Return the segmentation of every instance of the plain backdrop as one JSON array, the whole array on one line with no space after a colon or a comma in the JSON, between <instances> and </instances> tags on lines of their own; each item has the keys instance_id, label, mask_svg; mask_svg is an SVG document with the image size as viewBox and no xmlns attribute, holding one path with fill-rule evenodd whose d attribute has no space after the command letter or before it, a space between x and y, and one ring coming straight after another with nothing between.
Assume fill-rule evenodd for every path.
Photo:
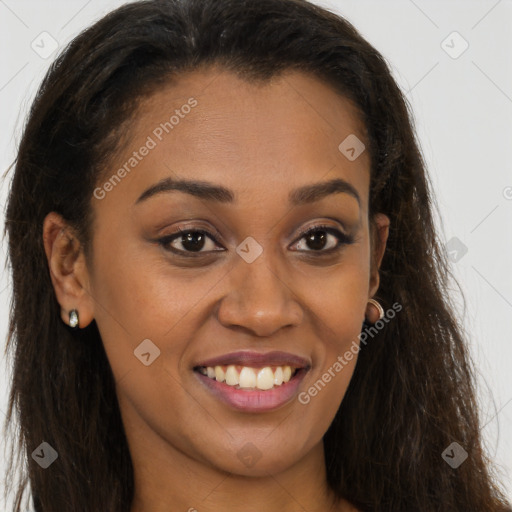
<instances>
[{"instance_id":1,"label":"plain backdrop","mask_svg":"<svg viewBox=\"0 0 512 512\"><path fill-rule=\"evenodd\" d=\"M415 0L318 0L320 4L343 15L384 55L412 108L416 129L432 180L440 212L439 226L455 274L466 299L466 308L455 285L454 294L460 307L460 319L469 335L472 352L478 371L483 433L489 454L495 460L508 493L512 500L512 382L510 371L512 356L512 104L512 2L508 0L451 1ZM112 9L127 2L110 0L0 0L0 107L1 119L0 146L0 169L2 173L13 161L25 117L43 75L58 51L83 29ZM0 284L0 339L3 347L7 329L10 295L9 274L3 270L7 245L3 240L0 250L2 269ZM0 369L0 421L4 421L7 401L8 371L2 358ZM0 218L3 227L5 201L9 182L7 177L0 190ZM2 482L6 464L2 456L0 476ZM11 510L7 503L0 510Z\"/></svg>"}]
</instances>

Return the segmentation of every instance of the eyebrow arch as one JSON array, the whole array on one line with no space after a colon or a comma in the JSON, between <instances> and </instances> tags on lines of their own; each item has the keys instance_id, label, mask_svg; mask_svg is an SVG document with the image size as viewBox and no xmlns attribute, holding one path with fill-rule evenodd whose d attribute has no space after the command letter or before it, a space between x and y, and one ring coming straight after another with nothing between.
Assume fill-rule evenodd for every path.
<instances>
[{"instance_id":1,"label":"eyebrow arch","mask_svg":"<svg viewBox=\"0 0 512 512\"><path fill-rule=\"evenodd\" d=\"M289 197L289 201L292 205L296 206L313 202L320 200L329 195L337 193L347 193L356 199L360 207L361 205L361 200L357 191L353 185L346 181L340 178L336 178L328 181L303 186L290 192Z\"/></svg>"},{"instance_id":2,"label":"eyebrow arch","mask_svg":"<svg viewBox=\"0 0 512 512\"><path fill-rule=\"evenodd\" d=\"M192 195L201 199L209 200L224 203L231 203L235 202L234 195L232 191L222 186L212 184L208 182L182 179L177 180L172 178L166 178L145 190L137 200L135 204L140 203L159 193L173 191L180 191Z\"/></svg>"},{"instance_id":3,"label":"eyebrow arch","mask_svg":"<svg viewBox=\"0 0 512 512\"><path fill-rule=\"evenodd\" d=\"M202 199L224 203L235 203L235 195L230 189L204 181L200 181L180 179L166 178L145 190L137 200L135 204L138 204L157 194L172 191L180 191ZM293 206L297 206L313 202L320 200L329 195L337 193L346 193L355 198L360 206L361 200L357 190L348 182L340 178L336 178L329 181L321 182L302 186L290 192L289 197L289 201Z\"/></svg>"}]
</instances>

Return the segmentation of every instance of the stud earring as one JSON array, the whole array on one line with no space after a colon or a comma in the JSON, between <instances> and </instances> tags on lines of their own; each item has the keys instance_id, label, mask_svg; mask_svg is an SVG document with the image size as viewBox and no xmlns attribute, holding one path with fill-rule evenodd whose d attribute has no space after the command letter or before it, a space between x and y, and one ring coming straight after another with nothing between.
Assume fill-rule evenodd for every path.
<instances>
[{"instance_id":1,"label":"stud earring","mask_svg":"<svg viewBox=\"0 0 512 512\"><path fill-rule=\"evenodd\" d=\"M369 299L368 301L368 305L370 305L377 310L378 316L377 320L373 321L370 320L372 319L368 319L368 322L375 324L378 321L383 319L385 315L384 311L380 303L377 301L373 299ZM376 315L372 314L371 316L373 317Z\"/></svg>"},{"instance_id":2,"label":"stud earring","mask_svg":"<svg viewBox=\"0 0 512 512\"><path fill-rule=\"evenodd\" d=\"M78 310L74 309L72 309L69 313L69 325L72 329L77 330L79 329L79 321Z\"/></svg>"}]
</instances>

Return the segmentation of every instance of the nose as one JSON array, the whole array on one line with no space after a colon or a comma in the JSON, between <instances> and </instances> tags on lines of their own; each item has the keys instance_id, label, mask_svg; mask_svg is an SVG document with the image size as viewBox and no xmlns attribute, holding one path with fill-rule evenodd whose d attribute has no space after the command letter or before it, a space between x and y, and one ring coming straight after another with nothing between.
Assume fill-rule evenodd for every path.
<instances>
[{"instance_id":1,"label":"nose","mask_svg":"<svg viewBox=\"0 0 512 512\"><path fill-rule=\"evenodd\" d=\"M267 337L272 335L284 327L296 326L301 323L303 316L303 310L298 301L289 278L284 274L270 267L268 261L263 255L250 264L242 260L237 262L236 267L229 274L228 291L220 302L217 312L219 322L227 328L240 327L258 336Z\"/></svg>"}]
</instances>

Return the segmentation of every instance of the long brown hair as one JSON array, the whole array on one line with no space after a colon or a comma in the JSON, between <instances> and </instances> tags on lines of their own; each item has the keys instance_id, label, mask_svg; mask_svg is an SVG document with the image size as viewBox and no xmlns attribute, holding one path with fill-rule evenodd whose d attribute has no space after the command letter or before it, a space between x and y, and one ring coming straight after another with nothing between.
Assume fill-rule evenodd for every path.
<instances>
[{"instance_id":1,"label":"long brown hair","mask_svg":"<svg viewBox=\"0 0 512 512\"><path fill-rule=\"evenodd\" d=\"M300 70L318 77L355 104L367 129L368 150L371 157L370 216L381 211L392 220L377 296L386 309L397 301L404 309L361 350L351 383L334 420L324 437L328 483L334 491L364 511L504 511L506 501L490 474L491 467L482 450L472 367L463 337L447 293L450 271L432 218L435 206L411 119L410 109L382 56L344 19L303 0L150 0L126 5L112 12L76 37L51 65L33 102L16 158L6 217L13 296L7 344L13 371L6 428L16 415L20 426L11 450L11 477L17 465L24 470L17 485L15 511L19 512L28 484L35 512L76 511L127 512L133 497L133 469L116 396L116 384L95 322L75 333L62 322L43 247L42 221L51 210L60 213L76 230L86 253L90 248L92 226L91 197L102 170L106 169L140 100L184 72L215 64L248 80L266 80L286 70ZM30 456L43 440L58 452L58 460L44 471ZM456 470L446 463L440 454L454 441L470 455Z\"/></svg>"}]
</instances>

